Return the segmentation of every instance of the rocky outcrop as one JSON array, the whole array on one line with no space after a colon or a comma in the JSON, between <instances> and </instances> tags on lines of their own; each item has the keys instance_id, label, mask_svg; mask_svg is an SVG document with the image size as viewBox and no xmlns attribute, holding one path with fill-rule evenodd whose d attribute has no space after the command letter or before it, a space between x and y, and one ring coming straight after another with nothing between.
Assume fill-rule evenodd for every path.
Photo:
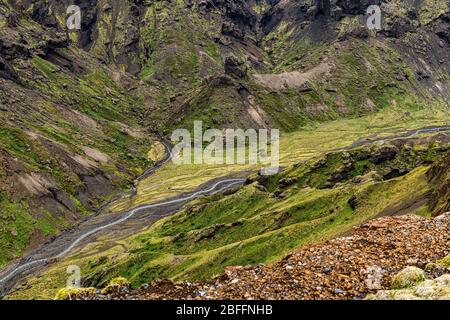
<instances>
[{"instance_id":1,"label":"rocky outcrop","mask_svg":"<svg viewBox=\"0 0 450 320\"><path fill-rule=\"evenodd\" d=\"M393 277L392 284L392 288L397 289L402 289L410 287L424 281L426 277L425 276L425 272L419 268L415 267L407 267L399 273Z\"/></svg>"},{"instance_id":2,"label":"rocky outcrop","mask_svg":"<svg viewBox=\"0 0 450 320\"><path fill-rule=\"evenodd\" d=\"M226 57L225 62L225 73L235 78L240 79L246 77L247 73L247 68L244 63L235 56L231 55Z\"/></svg>"},{"instance_id":3,"label":"rocky outcrop","mask_svg":"<svg viewBox=\"0 0 450 320\"><path fill-rule=\"evenodd\" d=\"M383 146L375 149L371 157L371 161L376 164L380 164L389 160L391 160L395 158L398 152L397 148L395 146L389 145L385 145Z\"/></svg>"},{"instance_id":4,"label":"rocky outcrop","mask_svg":"<svg viewBox=\"0 0 450 320\"><path fill-rule=\"evenodd\" d=\"M448 161L450 158L450 152L439 162L435 163L430 169L427 174L428 177L435 187L435 189L432 194L430 198L430 208L434 216L437 216L445 212L450 211L450 162Z\"/></svg>"},{"instance_id":5,"label":"rocky outcrop","mask_svg":"<svg viewBox=\"0 0 450 320\"><path fill-rule=\"evenodd\" d=\"M447 14L441 18L438 22L436 29L436 35L443 40L443 42L440 46L450 45L450 14Z\"/></svg>"},{"instance_id":6,"label":"rocky outcrop","mask_svg":"<svg viewBox=\"0 0 450 320\"><path fill-rule=\"evenodd\" d=\"M6 79L7 80L18 81L18 76L14 69L13 68L8 62L4 60L0 57L0 78Z\"/></svg>"},{"instance_id":7,"label":"rocky outcrop","mask_svg":"<svg viewBox=\"0 0 450 320\"><path fill-rule=\"evenodd\" d=\"M427 279L426 271L419 268L409 266L394 276L392 280L391 290L383 290L368 296L366 300L450 300L450 273L445 273L436 277ZM436 266L440 266L444 272L450 271L449 265L445 265L441 261L436 264L432 263L429 267L427 264L426 270L430 270ZM450 256L447 256L447 261L450 257Z\"/></svg>"}]
</instances>

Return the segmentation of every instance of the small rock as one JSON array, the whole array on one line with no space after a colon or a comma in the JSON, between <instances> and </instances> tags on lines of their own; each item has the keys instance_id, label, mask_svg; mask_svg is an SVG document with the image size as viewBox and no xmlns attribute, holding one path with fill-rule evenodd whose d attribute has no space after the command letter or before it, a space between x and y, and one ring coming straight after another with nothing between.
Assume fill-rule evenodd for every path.
<instances>
[{"instance_id":1,"label":"small rock","mask_svg":"<svg viewBox=\"0 0 450 320\"><path fill-rule=\"evenodd\" d=\"M447 274L443 275L439 277L434 280L435 282L444 286L450 286L450 274Z\"/></svg>"},{"instance_id":2,"label":"small rock","mask_svg":"<svg viewBox=\"0 0 450 320\"><path fill-rule=\"evenodd\" d=\"M410 287L425 280L425 272L421 269L414 267L411 266L406 268L399 273L395 276L393 277L392 284L392 288L395 289L401 289Z\"/></svg>"}]
</instances>

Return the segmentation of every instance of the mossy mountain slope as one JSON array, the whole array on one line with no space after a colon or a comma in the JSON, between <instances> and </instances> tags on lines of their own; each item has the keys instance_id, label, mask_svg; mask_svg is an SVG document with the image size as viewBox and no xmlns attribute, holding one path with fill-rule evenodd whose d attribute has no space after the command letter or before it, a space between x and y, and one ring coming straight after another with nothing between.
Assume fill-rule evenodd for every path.
<instances>
[{"instance_id":1,"label":"mossy mountain slope","mask_svg":"<svg viewBox=\"0 0 450 320\"><path fill-rule=\"evenodd\" d=\"M25 250L39 245L99 208L119 191L127 189L135 177L152 165L145 155L154 138L140 126L144 113L142 99L125 89L135 81L126 74L102 64L92 55L71 45L65 34L42 26L14 8L7 1L0 1L0 12L2 19L8 20L0 26L0 160L0 266L13 259L20 257Z\"/></svg>"},{"instance_id":2,"label":"mossy mountain slope","mask_svg":"<svg viewBox=\"0 0 450 320\"><path fill-rule=\"evenodd\" d=\"M174 127L192 127L192 119L202 119L209 127L277 127L290 132L309 122L357 116L395 104L445 103L441 99L448 98L449 38L448 22L449 6L445 0L417 1L333 1L325 0L285 1L227 1L219 0L197 1L92 1L80 3L84 18L81 32L68 34L76 44L104 61L130 73L159 89L154 96L154 110L147 120L167 133ZM63 30L68 1L46 1L41 4L25 2L25 7L33 19L53 28ZM382 31L370 32L365 23L365 10L371 4L381 5L383 15Z\"/></svg>"}]
</instances>

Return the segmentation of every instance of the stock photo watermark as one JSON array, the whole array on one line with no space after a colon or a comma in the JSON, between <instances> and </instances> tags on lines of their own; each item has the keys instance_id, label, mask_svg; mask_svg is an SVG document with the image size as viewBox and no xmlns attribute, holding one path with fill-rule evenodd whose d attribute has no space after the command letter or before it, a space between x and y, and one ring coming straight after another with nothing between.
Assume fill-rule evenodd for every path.
<instances>
[{"instance_id":1,"label":"stock photo watermark","mask_svg":"<svg viewBox=\"0 0 450 320\"><path fill-rule=\"evenodd\" d=\"M366 22L366 26L367 26L369 30L381 30L382 28L382 11L379 5L372 5L367 8L366 13L367 18Z\"/></svg>"},{"instance_id":2,"label":"stock photo watermark","mask_svg":"<svg viewBox=\"0 0 450 320\"><path fill-rule=\"evenodd\" d=\"M77 289L81 288L81 270L79 266L74 265L70 265L69 267L68 265L66 272L69 276L67 279L66 286L68 288L73 288Z\"/></svg>"},{"instance_id":3,"label":"stock photo watermark","mask_svg":"<svg viewBox=\"0 0 450 320\"><path fill-rule=\"evenodd\" d=\"M382 30L382 11L379 5L370 5L366 11L366 25L369 30ZM68 30L73 31L81 29L81 21L82 17L81 8L76 5L71 5L67 8L66 13L68 17L66 21L66 26Z\"/></svg>"},{"instance_id":4,"label":"stock photo watermark","mask_svg":"<svg viewBox=\"0 0 450 320\"><path fill-rule=\"evenodd\" d=\"M79 6L75 5L71 5L67 8L66 13L69 15L66 22L66 26L69 30L73 31L74 30L80 30L81 28L81 9Z\"/></svg>"},{"instance_id":5,"label":"stock photo watermark","mask_svg":"<svg viewBox=\"0 0 450 320\"><path fill-rule=\"evenodd\" d=\"M216 129L209 129L203 132L203 121L195 121L193 136L188 129L178 129L173 132L171 138L173 145L174 143L172 162L177 165L198 164L222 165L224 164L231 165L238 164L261 165L261 175L273 175L279 172L279 154L280 134L278 129L261 129L257 130L253 129L226 129L222 130Z\"/></svg>"},{"instance_id":6,"label":"stock photo watermark","mask_svg":"<svg viewBox=\"0 0 450 320\"><path fill-rule=\"evenodd\" d=\"M366 276L367 274L366 284L369 289L374 290L378 290L382 288L382 279L384 271L381 267L377 266L370 266L365 270Z\"/></svg>"}]
</instances>

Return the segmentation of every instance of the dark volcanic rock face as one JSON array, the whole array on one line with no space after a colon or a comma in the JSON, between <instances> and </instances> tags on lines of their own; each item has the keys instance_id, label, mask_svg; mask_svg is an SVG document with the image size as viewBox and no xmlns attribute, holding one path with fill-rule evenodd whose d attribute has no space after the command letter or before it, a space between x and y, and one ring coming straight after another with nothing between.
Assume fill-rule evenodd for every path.
<instances>
[{"instance_id":1,"label":"dark volcanic rock face","mask_svg":"<svg viewBox=\"0 0 450 320\"><path fill-rule=\"evenodd\" d=\"M0 59L0 77L7 80L17 81L18 79L17 73L14 70L9 63L1 58Z\"/></svg>"},{"instance_id":2,"label":"dark volcanic rock face","mask_svg":"<svg viewBox=\"0 0 450 320\"><path fill-rule=\"evenodd\" d=\"M243 78L246 76L247 72L246 68L243 62L239 60L236 56L227 56L225 60L225 72L233 77L239 78Z\"/></svg>"},{"instance_id":3,"label":"dark volcanic rock face","mask_svg":"<svg viewBox=\"0 0 450 320\"><path fill-rule=\"evenodd\" d=\"M450 46L450 14L447 14L438 20L436 28L436 35L444 41L444 45L449 46ZM444 47L442 44L440 46Z\"/></svg>"},{"instance_id":4,"label":"dark volcanic rock face","mask_svg":"<svg viewBox=\"0 0 450 320\"><path fill-rule=\"evenodd\" d=\"M76 38L78 46L95 54L106 62L122 66L130 73L138 77L150 64L155 62L155 55L162 43L154 42L158 37L150 36L152 29L158 30L164 37L166 32L161 24L168 22L174 29L194 28L199 16L206 18L214 29L220 29L221 34L225 39L217 35L212 37L223 46L222 51L226 51L231 44L233 50L242 45L253 55L254 40L259 41L263 37L275 32L281 24L292 25L295 30L290 36L297 41L306 37L316 42L331 41L337 37L343 41L353 37L365 39L370 35L364 24L367 6L378 5L382 7L384 26L381 33L388 37L398 38L410 32L415 32L422 23L421 15L424 16L423 0L408 0L401 3L396 0L313 0L291 1L253 0L249 1L235 0L193 0L185 1L178 10L177 5L169 1L153 1L131 0L121 2L92 0L86 1L77 0L73 4L70 0L58 1L54 0L37 2L27 0L15 5L16 10L30 16L34 20L47 27L61 31L65 29L63 23L67 7L72 4L79 5L82 11L82 27ZM342 19L359 19L361 23L360 27L338 32ZM436 33L444 42L448 40L448 20L443 19L444 25L437 28ZM253 66L261 66L257 61L251 61ZM441 1L436 1L436 6L442 6ZM168 78L160 74L160 78ZM186 17L187 25L183 24Z\"/></svg>"}]
</instances>

